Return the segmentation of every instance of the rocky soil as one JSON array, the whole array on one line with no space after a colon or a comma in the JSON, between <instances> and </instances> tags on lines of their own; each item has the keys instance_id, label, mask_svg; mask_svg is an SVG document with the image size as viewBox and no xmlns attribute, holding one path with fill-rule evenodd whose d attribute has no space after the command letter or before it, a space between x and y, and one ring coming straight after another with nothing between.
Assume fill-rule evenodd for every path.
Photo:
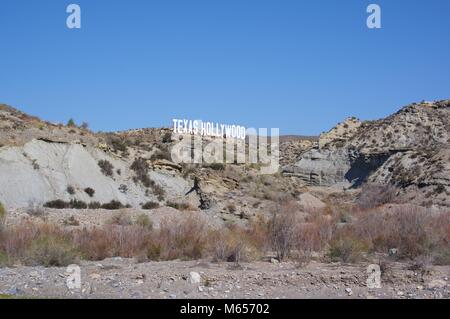
<instances>
[{"instance_id":1,"label":"rocky soil","mask_svg":"<svg viewBox=\"0 0 450 319\"><path fill-rule=\"evenodd\" d=\"M374 298L390 298L409 299L422 298L431 299L450 298L450 267L432 267L425 273L406 269L409 265L392 263L383 275L381 288L368 288L366 284L368 263L353 265L311 263L307 266L299 268L293 263L258 262L236 265L232 263L211 263L207 261L177 261L137 263L132 259L113 258L99 262L81 262L81 289L69 289L67 283L69 274L66 268L18 267L0 269L0 294L16 297L97 298L136 298L140 299L153 298L189 298L193 299L208 298L248 298L252 299L275 298L359 298L363 299Z\"/></svg>"}]
</instances>

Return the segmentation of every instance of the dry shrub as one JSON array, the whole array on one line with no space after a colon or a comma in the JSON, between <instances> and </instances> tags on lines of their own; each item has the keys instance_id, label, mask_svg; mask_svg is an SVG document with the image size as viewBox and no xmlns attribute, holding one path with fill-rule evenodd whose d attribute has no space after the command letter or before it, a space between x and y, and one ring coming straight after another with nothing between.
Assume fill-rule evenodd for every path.
<instances>
[{"instance_id":1,"label":"dry shrub","mask_svg":"<svg viewBox=\"0 0 450 319\"><path fill-rule=\"evenodd\" d=\"M106 176L112 177L113 175L114 166L107 160L100 160L98 161L98 165L100 168L102 173Z\"/></svg>"},{"instance_id":2,"label":"dry shrub","mask_svg":"<svg viewBox=\"0 0 450 319\"><path fill-rule=\"evenodd\" d=\"M228 228L210 231L208 238L209 251L214 261L218 262L222 261L239 263L243 261L251 261L260 258L265 246L266 236L262 236L262 229L256 222L247 227L240 227L233 225ZM267 231L264 230L264 234L267 235Z\"/></svg>"},{"instance_id":3,"label":"dry shrub","mask_svg":"<svg viewBox=\"0 0 450 319\"><path fill-rule=\"evenodd\" d=\"M206 234L208 233L206 224L199 218L194 216L190 216L185 219L184 218L174 219L166 219L161 221L160 226L154 237L154 247L158 247L160 252L159 259L167 260L178 259L197 259L203 257L207 242L207 238Z\"/></svg>"},{"instance_id":4,"label":"dry shrub","mask_svg":"<svg viewBox=\"0 0 450 319\"><path fill-rule=\"evenodd\" d=\"M319 252L324 250L330 240L331 240L334 229L334 225L331 219L324 216L319 216L313 220L306 223L300 223L296 228L296 234L294 246L295 250L293 256L297 263L302 266L310 261L313 252Z\"/></svg>"},{"instance_id":5,"label":"dry shrub","mask_svg":"<svg viewBox=\"0 0 450 319\"><path fill-rule=\"evenodd\" d=\"M78 220L72 215L72 216L64 220L63 223L66 226L79 226L80 224Z\"/></svg>"},{"instance_id":6,"label":"dry shrub","mask_svg":"<svg viewBox=\"0 0 450 319\"><path fill-rule=\"evenodd\" d=\"M143 213L144 214L140 214L136 219L135 224L140 226L144 228L146 228L152 230L153 228L153 223L150 219L148 215Z\"/></svg>"},{"instance_id":7,"label":"dry shrub","mask_svg":"<svg viewBox=\"0 0 450 319\"><path fill-rule=\"evenodd\" d=\"M279 200L273 209L272 217L269 223L269 236L272 248L276 253L277 257L280 261L289 256L292 248L293 248L296 234L296 225L298 221L297 218L298 206L294 203L296 202Z\"/></svg>"},{"instance_id":8,"label":"dry shrub","mask_svg":"<svg viewBox=\"0 0 450 319\"><path fill-rule=\"evenodd\" d=\"M59 209L86 209L88 208L88 204L80 200L74 199L70 200L70 202L66 202L58 199L58 200L49 201L44 204L44 207L48 208ZM29 214L33 216L38 216L37 211L38 207L32 207L30 208L29 209Z\"/></svg>"},{"instance_id":9,"label":"dry shrub","mask_svg":"<svg viewBox=\"0 0 450 319\"><path fill-rule=\"evenodd\" d=\"M39 225L31 222L23 222L19 224L8 228L3 231L3 236L2 240L0 244L7 255L13 257L22 257L24 252L30 244L32 240L36 238L39 231Z\"/></svg>"},{"instance_id":10,"label":"dry shrub","mask_svg":"<svg viewBox=\"0 0 450 319\"><path fill-rule=\"evenodd\" d=\"M196 210L196 208L191 206L189 203L185 202L181 202L167 201L166 204L166 206L171 207L175 209L184 211L191 210Z\"/></svg>"},{"instance_id":11,"label":"dry shrub","mask_svg":"<svg viewBox=\"0 0 450 319\"><path fill-rule=\"evenodd\" d=\"M395 192L396 192L394 187L390 185L370 184L365 184L362 188L360 193L356 201L358 206L363 209L369 209L377 207L385 204L390 203L394 200L395 196Z\"/></svg>"},{"instance_id":12,"label":"dry shrub","mask_svg":"<svg viewBox=\"0 0 450 319\"><path fill-rule=\"evenodd\" d=\"M1 244L3 249L10 259L16 259L21 260L28 265L42 265L47 267L52 266L65 266L76 261L78 257L78 253L75 247L72 245L70 236L60 228L51 224L41 223L37 224L29 222L23 222L6 230Z\"/></svg>"},{"instance_id":13,"label":"dry shrub","mask_svg":"<svg viewBox=\"0 0 450 319\"><path fill-rule=\"evenodd\" d=\"M130 215L125 213L119 212L111 217L107 222L109 224L114 225L125 226L132 225L132 221Z\"/></svg>"},{"instance_id":14,"label":"dry shrub","mask_svg":"<svg viewBox=\"0 0 450 319\"><path fill-rule=\"evenodd\" d=\"M29 248L26 251L24 260L27 265L34 266L41 265L45 267L58 266L58 267L65 266L75 263L78 259L79 254L75 247L72 245L71 241L63 236L47 235L39 235L31 244Z\"/></svg>"},{"instance_id":15,"label":"dry shrub","mask_svg":"<svg viewBox=\"0 0 450 319\"><path fill-rule=\"evenodd\" d=\"M142 251L145 251L150 241L151 237L150 231L148 229L134 225L127 226L107 225L102 228L94 228L89 230L85 229L74 232L74 241L79 248L84 258L91 260L99 260L111 257L119 256L127 258L135 257L140 255Z\"/></svg>"},{"instance_id":16,"label":"dry shrub","mask_svg":"<svg viewBox=\"0 0 450 319\"><path fill-rule=\"evenodd\" d=\"M171 156L170 150L166 149L160 150L159 149L155 151L150 158L151 161L164 160L172 161Z\"/></svg>"},{"instance_id":17,"label":"dry shrub","mask_svg":"<svg viewBox=\"0 0 450 319\"><path fill-rule=\"evenodd\" d=\"M28 206L26 212L29 216L40 218L44 217L46 215L44 210L38 203L31 201L28 204Z\"/></svg>"},{"instance_id":18,"label":"dry shrub","mask_svg":"<svg viewBox=\"0 0 450 319\"><path fill-rule=\"evenodd\" d=\"M334 240L330 243L330 247L327 256L333 261L341 261L345 263L351 263L358 262L363 257L363 253L368 250L366 242L357 239L350 235L344 235Z\"/></svg>"},{"instance_id":19,"label":"dry shrub","mask_svg":"<svg viewBox=\"0 0 450 319\"><path fill-rule=\"evenodd\" d=\"M135 182L140 181L145 187L149 187L155 182L150 179L148 175L149 169L149 165L146 160L140 157L136 158L130 167L130 169L134 171L136 175L135 176Z\"/></svg>"},{"instance_id":20,"label":"dry shrub","mask_svg":"<svg viewBox=\"0 0 450 319\"><path fill-rule=\"evenodd\" d=\"M399 252L399 257L412 259L422 255L432 254L436 250L449 245L450 239L449 232L450 218L450 214L446 214L436 215L414 206L397 206L388 208L381 208L363 213L359 218L355 225L355 234L361 238L367 238L370 242L374 251L386 252L391 248L397 248Z\"/></svg>"},{"instance_id":21,"label":"dry shrub","mask_svg":"<svg viewBox=\"0 0 450 319\"><path fill-rule=\"evenodd\" d=\"M94 196L95 192L95 190L93 188L89 187L87 188L84 189L84 190L87 195L88 193L88 196L92 198Z\"/></svg>"},{"instance_id":22,"label":"dry shrub","mask_svg":"<svg viewBox=\"0 0 450 319\"><path fill-rule=\"evenodd\" d=\"M150 201L145 203L141 205L142 209L149 210L156 209L160 207L159 203Z\"/></svg>"},{"instance_id":23,"label":"dry shrub","mask_svg":"<svg viewBox=\"0 0 450 319\"><path fill-rule=\"evenodd\" d=\"M75 188L73 186L69 185L66 189L67 191L70 195L74 195L75 193Z\"/></svg>"},{"instance_id":24,"label":"dry shrub","mask_svg":"<svg viewBox=\"0 0 450 319\"><path fill-rule=\"evenodd\" d=\"M8 229L1 235L0 252L12 260L20 260L30 265L61 266L74 262L79 255L88 260L99 260L111 257L119 256L127 258L138 257L143 260L197 259L207 255L207 236L209 232L205 223L192 215L186 219L163 220L159 229L153 229L147 220L138 219L134 224L125 223L121 221L115 224L108 224L100 228L68 229L45 223L24 222Z\"/></svg>"}]
</instances>

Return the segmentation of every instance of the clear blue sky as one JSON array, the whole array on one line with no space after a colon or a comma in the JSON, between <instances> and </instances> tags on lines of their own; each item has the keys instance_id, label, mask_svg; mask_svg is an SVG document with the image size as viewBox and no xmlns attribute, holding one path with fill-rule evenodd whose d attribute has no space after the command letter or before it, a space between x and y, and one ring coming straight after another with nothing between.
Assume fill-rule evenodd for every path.
<instances>
[{"instance_id":1,"label":"clear blue sky","mask_svg":"<svg viewBox=\"0 0 450 319\"><path fill-rule=\"evenodd\" d=\"M169 126L172 118L202 119L256 127L279 127L282 134L317 134L330 128L347 116L356 116L362 119L376 119L397 111L399 107L414 101L450 98L450 0L389 1L337 0L135 0L40 0L0 0L0 101L47 120L65 122L72 116L77 122L88 121L94 130L117 130L142 127ZM376 2L382 6L382 30L369 30L366 26L366 6ZM66 29L66 5L76 3L82 7L82 30Z\"/></svg>"}]
</instances>

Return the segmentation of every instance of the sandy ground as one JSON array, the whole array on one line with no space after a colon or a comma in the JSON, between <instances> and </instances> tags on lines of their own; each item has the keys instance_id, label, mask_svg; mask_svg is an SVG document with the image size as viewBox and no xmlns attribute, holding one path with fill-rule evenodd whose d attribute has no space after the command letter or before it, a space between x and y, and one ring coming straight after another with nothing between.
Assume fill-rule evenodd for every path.
<instances>
[{"instance_id":1,"label":"sandy ground","mask_svg":"<svg viewBox=\"0 0 450 319\"><path fill-rule=\"evenodd\" d=\"M81 288L69 289L67 283L70 276L66 268L23 267L0 268L0 293L20 297L97 298L173 299L178 298L198 299L207 298L231 299L236 298L262 299L267 298L363 298L450 298L450 267L432 267L426 275L410 270L406 264L392 263L382 277L382 288L367 288L367 264L351 265L312 263L302 269L291 263L278 263L264 262L244 263L238 266L231 263L211 263L207 261L178 261L137 263L134 259L113 258L98 262L84 262L80 264L81 276ZM200 282L192 283L192 271L200 275Z\"/></svg>"}]
</instances>

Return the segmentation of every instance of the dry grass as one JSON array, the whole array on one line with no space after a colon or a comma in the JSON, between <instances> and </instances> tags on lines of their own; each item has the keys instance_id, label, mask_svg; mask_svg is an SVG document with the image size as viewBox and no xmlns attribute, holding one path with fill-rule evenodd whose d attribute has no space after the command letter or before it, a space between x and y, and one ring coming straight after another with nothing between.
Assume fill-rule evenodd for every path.
<instances>
[{"instance_id":1,"label":"dry grass","mask_svg":"<svg viewBox=\"0 0 450 319\"><path fill-rule=\"evenodd\" d=\"M390 208L382 207L371 211L363 212L355 223L354 228L355 235L360 239L365 238L369 241L372 251L385 252L391 248L397 248L399 252L399 257L412 259L422 255L429 255L438 250L450 244L450 213L436 215L417 207L411 206L399 206Z\"/></svg>"},{"instance_id":2,"label":"dry grass","mask_svg":"<svg viewBox=\"0 0 450 319\"><path fill-rule=\"evenodd\" d=\"M58 266L73 262L79 258L97 260L116 256L137 258L139 261L210 258L216 261L240 262L256 260L274 252L280 260L290 258L302 265L309 261L314 252L327 256L326 260L346 262L356 262L374 252L387 254L389 248L396 248L398 252L397 258L408 260L430 260L437 264L450 264L450 214L432 214L422 209L406 206L382 207L371 210L353 212L350 222L342 223L339 215L310 214L307 219L301 218L295 203L281 200L274 208L274 215L268 220L261 218L249 221L248 225L242 226L233 225L220 228L211 227L194 212L186 212L183 217L161 219L158 229L154 227L147 214L142 214L133 219L128 215L121 213L114 215L110 222L99 228L79 228L58 226L41 221L37 222L28 221L6 227L0 233L0 264L11 263L17 261L31 265Z\"/></svg>"},{"instance_id":3,"label":"dry grass","mask_svg":"<svg viewBox=\"0 0 450 319\"><path fill-rule=\"evenodd\" d=\"M287 202L280 200L275 205L269 225L269 236L272 247L276 253L277 257L280 261L289 256L294 245L296 234L296 228L298 224L297 215L298 208L294 202Z\"/></svg>"}]
</instances>

